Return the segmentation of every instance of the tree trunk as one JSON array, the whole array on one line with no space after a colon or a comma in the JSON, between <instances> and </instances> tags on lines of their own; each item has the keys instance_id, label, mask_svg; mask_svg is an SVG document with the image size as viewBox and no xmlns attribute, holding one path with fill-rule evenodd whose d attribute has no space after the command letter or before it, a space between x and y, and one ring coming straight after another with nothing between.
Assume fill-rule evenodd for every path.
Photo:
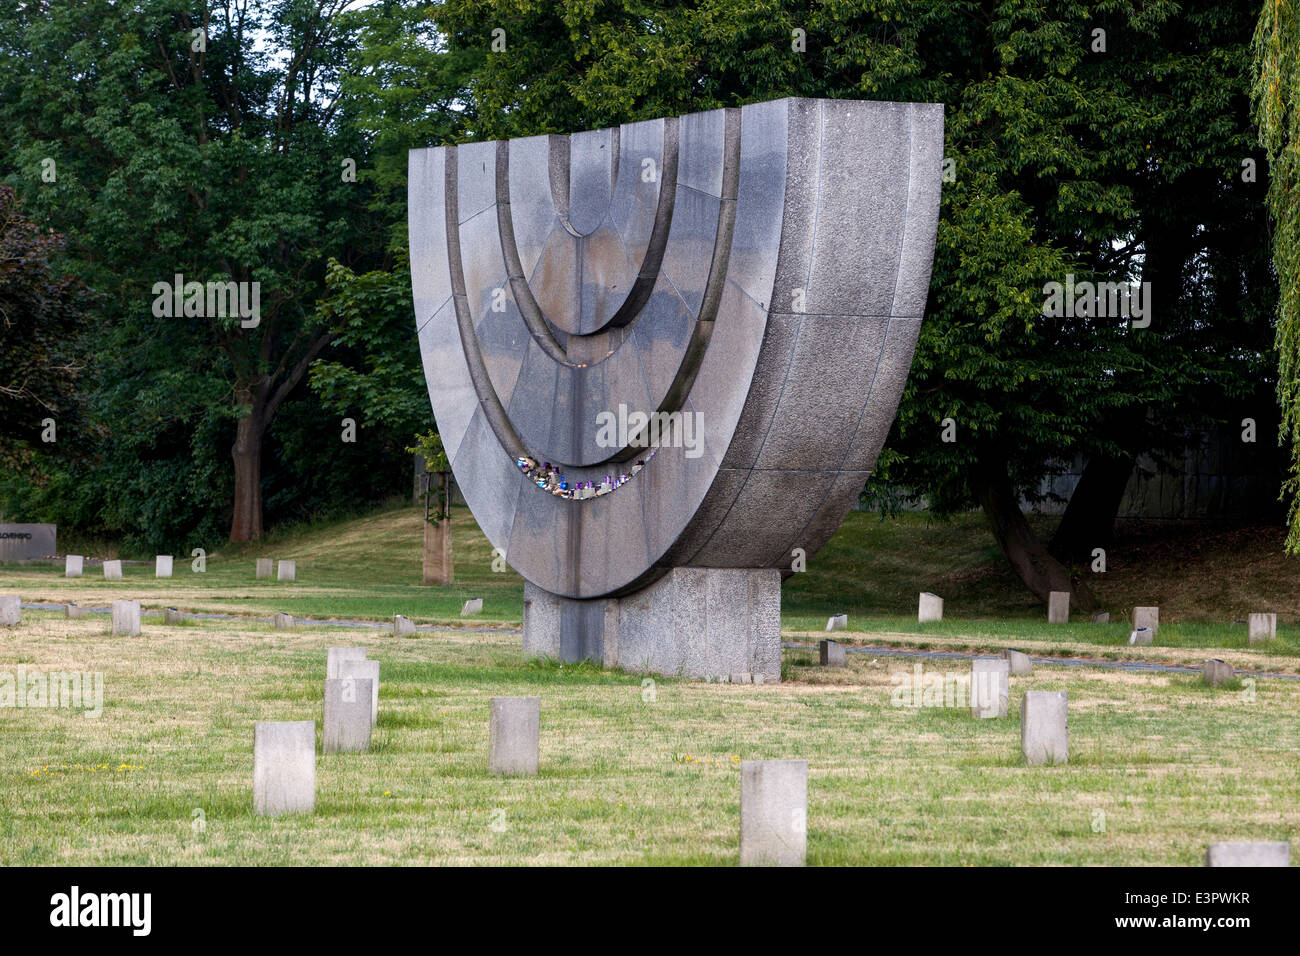
<instances>
[{"instance_id":1,"label":"tree trunk","mask_svg":"<svg viewBox=\"0 0 1300 956\"><path fill-rule=\"evenodd\" d=\"M1076 561L1090 562L1094 548L1110 549L1113 543L1116 516L1135 463L1132 457L1113 457L1097 455L1089 459L1066 507L1065 511L1049 545L1049 551L1059 561L1066 564Z\"/></svg>"},{"instance_id":2,"label":"tree trunk","mask_svg":"<svg viewBox=\"0 0 1300 956\"><path fill-rule=\"evenodd\" d=\"M977 498L990 524L991 530L1015 572L1035 596L1046 604L1052 591L1066 591L1072 594L1071 603L1082 611L1092 612L1096 601L1085 583L1072 583L1068 568L1055 559L1028 525L1012 487L1004 461L988 462L982 457L972 476L972 484Z\"/></svg>"},{"instance_id":3,"label":"tree trunk","mask_svg":"<svg viewBox=\"0 0 1300 956\"><path fill-rule=\"evenodd\" d=\"M235 471L234 502L230 538L231 542L243 542L259 539L263 533L263 516L261 482L261 461L263 434L265 430L264 418L256 407L238 420L236 440L232 448L232 455Z\"/></svg>"}]
</instances>

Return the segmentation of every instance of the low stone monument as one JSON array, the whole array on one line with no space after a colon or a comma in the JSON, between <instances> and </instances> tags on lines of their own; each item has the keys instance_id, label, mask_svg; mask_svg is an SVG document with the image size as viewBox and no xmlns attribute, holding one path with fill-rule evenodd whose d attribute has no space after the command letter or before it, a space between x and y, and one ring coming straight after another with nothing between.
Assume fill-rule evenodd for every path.
<instances>
[{"instance_id":1,"label":"low stone monument","mask_svg":"<svg viewBox=\"0 0 1300 956\"><path fill-rule=\"evenodd\" d=\"M325 680L322 738L322 749L325 754L363 752L369 750L371 738L371 699L374 693L374 684L370 679L341 678Z\"/></svg>"},{"instance_id":2,"label":"low stone monument","mask_svg":"<svg viewBox=\"0 0 1300 956\"><path fill-rule=\"evenodd\" d=\"M1276 640L1277 613L1249 613L1248 618L1248 636L1250 644L1267 641Z\"/></svg>"},{"instance_id":3,"label":"low stone monument","mask_svg":"<svg viewBox=\"0 0 1300 956\"><path fill-rule=\"evenodd\" d=\"M177 626L182 625L186 617L185 613L174 607L167 607L164 611L164 624L168 626Z\"/></svg>"},{"instance_id":4,"label":"low stone monument","mask_svg":"<svg viewBox=\"0 0 1300 956\"><path fill-rule=\"evenodd\" d=\"M1053 591L1049 592L1048 614L1048 623L1068 623L1069 619L1070 600L1071 596L1070 592Z\"/></svg>"},{"instance_id":5,"label":"low stone monument","mask_svg":"<svg viewBox=\"0 0 1300 956\"><path fill-rule=\"evenodd\" d=\"M84 557L80 555L67 555L65 558L65 577L69 578L82 577L84 569Z\"/></svg>"},{"instance_id":6,"label":"low stone monument","mask_svg":"<svg viewBox=\"0 0 1300 956\"><path fill-rule=\"evenodd\" d=\"M1203 679L1209 686L1217 686L1221 683L1232 680L1235 676L1233 668L1225 662L1219 659L1207 659L1203 665Z\"/></svg>"},{"instance_id":7,"label":"low stone monument","mask_svg":"<svg viewBox=\"0 0 1300 956\"><path fill-rule=\"evenodd\" d=\"M273 562L271 558L258 558L255 565L256 569L255 574L256 579L268 579L272 578Z\"/></svg>"},{"instance_id":8,"label":"low stone monument","mask_svg":"<svg viewBox=\"0 0 1300 956\"><path fill-rule=\"evenodd\" d=\"M1139 630L1149 628L1152 640L1144 643L1151 643L1158 634L1159 618L1159 607L1135 607L1133 611L1133 630Z\"/></svg>"},{"instance_id":9,"label":"low stone monument","mask_svg":"<svg viewBox=\"0 0 1300 956\"><path fill-rule=\"evenodd\" d=\"M399 637L408 636L415 633L416 628L413 622L408 618L400 614L394 616L394 635Z\"/></svg>"},{"instance_id":10,"label":"low stone monument","mask_svg":"<svg viewBox=\"0 0 1300 956\"><path fill-rule=\"evenodd\" d=\"M466 600L461 612L461 616L469 616L481 613L483 609L483 600L480 598Z\"/></svg>"},{"instance_id":11,"label":"low stone monument","mask_svg":"<svg viewBox=\"0 0 1300 956\"><path fill-rule=\"evenodd\" d=\"M173 556L169 555L157 555L155 559L155 576L158 578L169 578L173 576Z\"/></svg>"},{"instance_id":12,"label":"low stone monument","mask_svg":"<svg viewBox=\"0 0 1300 956\"><path fill-rule=\"evenodd\" d=\"M1205 867L1288 867L1290 863L1290 848L1288 842L1223 842L1212 844L1206 849Z\"/></svg>"},{"instance_id":13,"label":"low stone monument","mask_svg":"<svg viewBox=\"0 0 1300 956\"><path fill-rule=\"evenodd\" d=\"M1108 624L1110 621L1110 617L1109 612L1096 612L1091 617L1091 623L1102 624Z\"/></svg>"},{"instance_id":14,"label":"low stone monument","mask_svg":"<svg viewBox=\"0 0 1300 956\"><path fill-rule=\"evenodd\" d=\"M981 657L973 660L971 669L969 695L972 716L979 718L1002 718L1008 716L1010 662L1003 658Z\"/></svg>"},{"instance_id":15,"label":"low stone monument","mask_svg":"<svg viewBox=\"0 0 1300 956\"><path fill-rule=\"evenodd\" d=\"M80 619L85 617L86 610L74 603L68 603L65 607L65 614L68 619Z\"/></svg>"},{"instance_id":16,"label":"low stone monument","mask_svg":"<svg viewBox=\"0 0 1300 956\"><path fill-rule=\"evenodd\" d=\"M122 565L120 560L107 560L103 562L103 575L105 580L122 580Z\"/></svg>"},{"instance_id":17,"label":"low stone monument","mask_svg":"<svg viewBox=\"0 0 1300 956\"><path fill-rule=\"evenodd\" d=\"M16 595L2 595L0 599L0 626L18 626L21 622L21 597Z\"/></svg>"},{"instance_id":18,"label":"low stone monument","mask_svg":"<svg viewBox=\"0 0 1300 956\"><path fill-rule=\"evenodd\" d=\"M380 662L373 660L364 660L346 659L339 662L338 679L364 681L369 682L371 689L370 712L371 726L377 725L378 704L380 685Z\"/></svg>"},{"instance_id":19,"label":"low stone monument","mask_svg":"<svg viewBox=\"0 0 1300 956\"><path fill-rule=\"evenodd\" d=\"M141 634L141 604L137 601L116 601L112 603L111 622L111 633L116 636L135 636Z\"/></svg>"},{"instance_id":20,"label":"low stone monument","mask_svg":"<svg viewBox=\"0 0 1300 956\"><path fill-rule=\"evenodd\" d=\"M824 667L847 667L847 661L846 648L837 642L829 640L820 640L819 645L819 655L820 665Z\"/></svg>"},{"instance_id":21,"label":"low stone monument","mask_svg":"<svg viewBox=\"0 0 1300 956\"><path fill-rule=\"evenodd\" d=\"M536 775L539 769L540 697L492 697L490 703L489 753L489 772L494 774L513 775Z\"/></svg>"},{"instance_id":22,"label":"low stone monument","mask_svg":"<svg viewBox=\"0 0 1300 956\"><path fill-rule=\"evenodd\" d=\"M918 617L918 623L924 623L934 621L942 621L944 600L931 592L921 592L919 596Z\"/></svg>"},{"instance_id":23,"label":"low stone monument","mask_svg":"<svg viewBox=\"0 0 1300 956\"><path fill-rule=\"evenodd\" d=\"M1032 664L1028 655L1017 650L1010 649L1003 651L1003 656L1009 663L1009 671L1011 676L1027 676L1032 674Z\"/></svg>"},{"instance_id":24,"label":"low stone monument","mask_svg":"<svg viewBox=\"0 0 1300 956\"><path fill-rule=\"evenodd\" d=\"M48 523L22 524L0 523L0 561L22 561L52 557L57 553L57 525Z\"/></svg>"},{"instance_id":25,"label":"low stone monument","mask_svg":"<svg viewBox=\"0 0 1300 956\"><path fill-rule=\"evenodd\" d=\"M278 631L290 630L294 629L295 623L293 616L287 613L281 612L277 612L274 617L274 629Z\"/></svg>"},{"instance_id":26,"label":"low stone monument","mask_svg":"<svg viewBox=\"0 0 1300 956\"><path fill-rule=\"evenodd\" d=\"M807 762L803 760L768 760L764 761L741 761L740 866L803 866L806 860L807 786Z\"/></svg>"},{"instance_id":27,"label":"low stone monument","mask_svg":"<svg viewBox=\"0 0 1300 956\"><path fill-rule=\"evenodd\" d=\"M340 667L343 661L365 661L367 650L363 647L336 647L327 649L327 679L335 679L340 677Z\"/></svg>"},{"instance_id":28,"label":"low stone monument","mask_svg":"<svg viewBox=\"0 0 1300 956\"><path fill-rule=\"evenodd\" d=\"M296 561L290 560L279 560L277 567L277 580L282 581L296 581Z\"/></svg>"},{"instance_id":29,"label":"low stone monument","mask_svg":"<svg viewBox=\"0 0 1300 956\"><path fill-rule=\"evenodd\" d=\"M1153 642L1154 633L1151 628L1145 626L1131 631L1129 639L1129 645L1133 646L1140 645L1151 645Z\"/></svg>"},{"instance_id":30,"label":"low stone monument","mask_svg":"<svg viewBox=\"0 0 1300 956\"><path fill-rule=\"evenodd\" d=\"M295 722L258 722L255 726L253 800L255 815L273 816L292 813L312 813L314 809L316 780L315 721Z\"/></svg>"},{"instance_id":31,"label":"low stone monument","mask_svg":"<svg viewBox=\"0 0 1300 956\"><path fill-rule=\"evenodd\" d=\"M1068 763L1068 694L1063 691L1028 691L1024 694L1021 707L1022 729L1022 752L1028 765Z\"/></svg>"},{"instance_id":32,"label":"low stone monument","mask_svg":"<svg viewBox=\"0 0 1300 956\"><path fill-rule=\"evenodd\" d=\"M829 617L825 630L828 631L843 630L847 628L847 614L840 614Z\"/></svg>"}]
</instances>

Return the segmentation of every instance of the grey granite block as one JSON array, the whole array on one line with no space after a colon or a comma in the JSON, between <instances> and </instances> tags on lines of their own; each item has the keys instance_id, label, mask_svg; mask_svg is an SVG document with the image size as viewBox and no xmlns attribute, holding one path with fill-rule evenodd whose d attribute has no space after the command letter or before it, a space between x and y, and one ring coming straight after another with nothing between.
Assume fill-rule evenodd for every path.
<instances>
[{"instance_id":1,"label":"grey granite block","mask_svg":"<svg viewBox=\"0 0 1300 956\"><path fill-rule=\"evenodd\" d=\"M1038 691L1027 691L1023 697L1021 707L1022 739L1022 753L1028 765L1068 763L1069 748L1068 737L1068 697L1066 692Z\"/></svg>"},{"instance_id":2,"label":"grey granite block","mask_svg":"<svg viewBox=\"0 0 1300 956\"><path fill-rule=\"evenodd\" d=\"M253 800L255 814L273 817L285 814L314 812L316 780L315 721L297 722L258 722L255 726Z\"/></svg>"},{"instance_id":3,"label":"grey granite block","mask_svg":"<svg viewBox=\"0 0 1300 956\"><path fill-rule=\"evenodd\" d=\"M139 602L133 601L116 601L112 603L111 620L111 631L113 635L128 636L135 636L141 634L141 607Z\"/></svg>"},{"instance_id":4,"label":"grey granite block","mask_svg":"<svg viewBox=\"0 0 1300 956\"><path fill-rule=\"evenodd\" d=\"M322 734L322 749L325 754L363 752L370 749L372 722L371 716L375 682L369 679L342 677L337 679L327 679L324 684L324 704Z\"/></svg>"},{"instance_id":5,"label":"grey granite block","mask_svg":"<svg viewBox=\"0 0 1300 956\"><path fill-rule=\"evenodd\" d=\"M537 775L539 763L540 712L540 697L492 697L490 703L489 752L489 773L505 775Z\"/></svg>"},{"instance_id":6,"label":"grey granite block","mask_svg":"<svg viewBox=\"0 0 1300 956\"><path fill-rule=\"evenodd\" d=\"M847 661L846 648L837 642L829 640L820 640L819 645L819 664L824 667L847 667Z\"/></svg>"},{"instance_id":7,"label":"grey granite block","mask_svg":"<svg viewBox=\"0 0 1300 956\"><path fill-rule=\"evenodd\" d=\"M802 866L806 863L807 821L807 762L802 760L767 760L763 761L741 761L740 866Z\"/></svg>"},{"instance_id":8,"label":"grey granite block","mask_svg":"<svg viewBox=\"0 0 1300 956\"><path fill-rule=\"evenodd\" d=\"M80 577L83 575L84 565L84 557L80 555L67 555L65 558L65 577L69 578Z\"/></svg>"}]
</instances>

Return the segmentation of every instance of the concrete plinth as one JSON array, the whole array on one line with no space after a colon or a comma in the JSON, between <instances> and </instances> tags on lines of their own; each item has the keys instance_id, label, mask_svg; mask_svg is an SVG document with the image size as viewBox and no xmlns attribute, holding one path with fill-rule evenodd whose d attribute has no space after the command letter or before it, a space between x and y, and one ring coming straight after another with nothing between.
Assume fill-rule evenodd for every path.
<instances>
[{"instance_id":1,"label":"concrete plinth","mask_svg":"<svg viewBox=\"0 0 1300 956\"><path fill-rule=\"evenodd\" d=\"M1023 696L1021 708L1022 728L1022 750L1026 763L1030 765L1068 763L1068 697L1066 692L1030 691Z\"/></svg>"},{"instance_id":2,"label":"concrete plinth","mask_svg":"<svg viewBox=\"0 0 1300 956\"><path fill-rule=\"evenodd\" d=\"M341 678L325 680L322 737L322 751L327 754L361 752L367 751L370 746L372 723L371 716L374 682L369 679Z\"/></svg>"},{"instance_id":3,"label":"concrete plinth","mask_svg":"<svg viewBox=\"0 0 1300 956\"><path fill-rule=\"evenodd\" d=\"M256 568L255 575L256 579L271 579L273 571L273 560L268 558L258 558L256 561Z\"/></svg>"},{"instance_id":4,"label":"concrete plinth","mask_svg":"<svg viewBox=\"0 0 1300 956\"><path fill-rule=\"evenodd\" d=\"M1049 623L1069 623L1070 592L1051 591L1049 595L1048 616Z\"/></svg>"},{"instance_id":5,"label":"concrete plinth","mask_svg":"<svg viewBox=\"0 0 1300 956\"><path fill-rule=\"evenodd\" d=\"M373 660L345 660L339 662L338 669L338 678L346 680L368 681L371 685L370 718L372 727L377 724L378 704L380 681L379 677L380 669L380 662Z\"/></svg>"},{"instance_id":6,"label":"concrete plinth","mask_svg":"<svg viewBox=\"0 0 1300 956\"><path fill-rule=\"evenodd\" d=\"M21 597L16 595L5 595L0 597L0 626L18 626L21 622Z\"/></svg>"},{"instance_id":7,"label":"concrete plinth","mask_svg":"<svg viewBox=\"0 0 1300 956\"><path fill-rule=\"evenodd\" d=\"M158 578L169 578L173 576L173 556L169 555L157 555L155 559L155 576Z\"/></svg>"},{"instance_id":8,"label":"concrete plinth","mask_svg":"<svg viewBox=\"0 0 1300 956\"><path fill-rule=\"evenodd\" d=\"M979 718L1001 718L1008 716L1009 704L1009 688L1010 662L1002 658L977 658L972 663L970 679L969 697L972 716Z\"/></svg>"},{"instance_id":9,"label":"concrete plinth","mask_svg":"<svg viewBox=\"0 0 1300 956\"><path fill-rule=\"evenodd\" d=\"M934 621L941 621L943 616L943 599L931 592L921 592L919 596L918 613L918 622L922 623Z\"/></svg>"},{"instance_id":10,"label":"concrete plinth","mask_svg":"<svg viewBox=\"0 0 1300 956\"><path fill-rule=\"evenodd\" d=\"M1249 613L1248 618L1248 638L1250 644L1274 640L1276 636L1277 617L1276 613Z\"/></svg>"},{"instance_id":11,"label":"concrete plinth","mask_svg":"<svg viewBox=\"0 0 1300 956\"><path fill-rule=\"evenodd\" d=\"M489 773L507 775L537 775L539 762L540 712L540 697L494 697L490 699L489 754Z\"/></svg>"},{"instance_id":12,"label":"concrete plinth","mask_svg":"<svg viewBox=\"0 0 1300 956\"><path fill-rule=\"evenodd\" d=\"M767 761L741 761L740 866L803 866L806 861L807 785L807 762L802 760L771 760Z\"/></svg>"},{"instance_id":13,"label":"concrete plinth","mask_svg":"<svg viewBox=\"0 0 1300 956\"><path fill-rule=\"evenodd\" d=\"M280 560L277 565L277 580L284 581L296 581L296 561L288 560Z\"/></svg>"},{"instance_id":14,"label":"concrete plinth","mask_svg":"<svg viewBox=\"0 0 1300 956\"><path fill-rule=\"evenodd\" d=\"M106 560L103 564L103 575L105 580L122 580L122 566L120 560Z\"/></svg>"},{"instance_id":15,"label":"concrete plinth","mask_svg":"<svg viewBox=\"0 0 1300 956\"><path fill-rule=\"evenodd\" d=\"M135 636L141 634L141 606L139 602L133 601L115 601L112 605L112 635Z\"/></svg>"},{"instance_id":16,"label":"concrete plinth","mask_svg":"<svg viewBox=\"0 0 1300 956\"><path fill-rule=\"evenodd\" d=\"M1206 867L1288 867L1290 863L1290 848L1288 842L1224 842L1210 845L1207 850L1205 862Z\"/></svg>"},{"instance_id":17,"label":"concrete plinth","mask_svg":"<svg viewBox=\"0 0 1300 956\"><path fill-rule=\"evenodd\" d=\"M255 814L273 816L291 813L313 813L316 783L315 721L297 722L259 722L255 726L253 802Z\"/></svg>"},{"instance_id":18,"label":"concrete plinth","mask_svg":"<svg viewBox=\"0 0 1300 956\"><path fill-rule=\"evenodd\" d=\"M846 647L836 642L829 640L821 640L819 644L819 662L822 667L847 667Z\"/></svg>"},{"instance_id":19,"label":"concrete plinth","mask_svg":"<svg viewBox=\"0 0 1300 956\"><path fill-rule=\"evenodd\" d=\"M80 555L67 555L65 558L65 577L69 578L80 577L83 575L84 567L84 557Z\"/></svg>"},{"instance_id":20,"label":"concrete plinth","mask_svg":"<svg viewBox=\"0 0 1300 956\"><path fill-rule=\"evenodd\" d=\"M750 683L774 683L780 680L781 650L780 621L780 570L768 569L675 568L649 587L624 597L580 600L559 597L525 582L523 650L527 655L548 657L570 662L589 659L633 671L715 680L748 674Z\"/></svg>"}]
</instances>

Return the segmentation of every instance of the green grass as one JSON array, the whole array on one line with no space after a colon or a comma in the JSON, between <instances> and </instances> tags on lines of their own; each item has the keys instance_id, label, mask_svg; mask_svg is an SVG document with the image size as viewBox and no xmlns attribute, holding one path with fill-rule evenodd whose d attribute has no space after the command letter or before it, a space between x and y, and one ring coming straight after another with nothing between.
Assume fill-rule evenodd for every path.
<instances>
[{"instance_id":1,"label":"green grass","mask_svg":"<svg viewBox=\"0 0 1300 956\"><path fill-rule=\"evenodd\" d=\"M104 618L68 621L55 614L27 611L22 626L0 633L0 672L17 666L101 671L106 685L103 717L49 709L0 710L0 864L734 864L738 855L739 759L809 759L808 859L813 864L1064 865L1198 865L1209 841L1295 839L1300 821L1300 780L1293 761L1300 744L1300 681L1257 680L1252 702L1237 687L1210 689L1191 676L1045 667L1013 681L1011 713L1007 719L974 720L965 709L891 707L895 676L911 673L913 661L850 654L850 667L830 673L809 665L810 652L787 651L788 684L755 688L655 678L651 696L639 674L521 660L515 635L444 631L407 638L310 628L278 633L268 625L225 621L175 628L148 625L140 638L111 638ZM371 754L319 756L315 815L263 820L251 814L253 724L261 720L319 720L326 647L356 642L382 663L381 714ZM523 694L542 697L541 772L537 778L499 779L487 774L488 698ZM1019 699L1025 689L1069 691L1071 762L1066 766L1025 768L1019 757ZM925 670L965 672L964 662L924 662Z\"/></svg>"}]
</instances>

